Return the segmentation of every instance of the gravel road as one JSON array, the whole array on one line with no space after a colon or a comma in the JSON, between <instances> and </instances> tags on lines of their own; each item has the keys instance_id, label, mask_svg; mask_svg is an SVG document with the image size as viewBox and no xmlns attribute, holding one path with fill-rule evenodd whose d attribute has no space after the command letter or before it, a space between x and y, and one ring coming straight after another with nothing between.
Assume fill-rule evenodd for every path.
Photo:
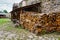
<instances>
[{"instance_id":1,"label":"gravel road","mask_svg":"<svg viewBox=\"0 0 60 40\"><path fill-rule=\"evenodd\" d=\"M7 28L9 24L10 25L13 27L13 25L10 21L10 24L9 22L0 26L3 26L1 27L0 28L0 40L60 40L59 37L60 39L60 35L52 34L47 34L39 36L36 36L35 34L28 32L26 32L26 33L21 30L22 31L18 34L10 31L6 31L4 30L6 26ZM12 29L12 31L13 31L13 30ZM24 31L25 31L25 30L24 29Z\"/></svg>"}]
</instances>

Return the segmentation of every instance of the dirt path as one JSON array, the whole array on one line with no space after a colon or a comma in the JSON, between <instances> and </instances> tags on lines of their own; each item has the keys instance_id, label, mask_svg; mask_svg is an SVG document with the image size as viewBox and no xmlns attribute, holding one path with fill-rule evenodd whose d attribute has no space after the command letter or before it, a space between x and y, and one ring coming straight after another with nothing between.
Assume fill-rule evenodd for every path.
<instances>
[{"instance_id":1,"label":"dirt path","mask_svg":"<svg viewBox=\"0 0 60 40\"><path fill-rule=\"evenodd\" d=\"M17 30L15 33L15 30L11 30L10 32L10 30L6 31L5 28L11 26L13 29L14 26L12 22L8 22L8 23L1 25L3 27L0 27L0 40L59 40L60 36L60 35L52 34L50 34L46 35L48 34L40 36L36 36L35 34L28 32L22 29L23 30L19 30L21 31L17 34Z\"/></svg>"}]
</instances>

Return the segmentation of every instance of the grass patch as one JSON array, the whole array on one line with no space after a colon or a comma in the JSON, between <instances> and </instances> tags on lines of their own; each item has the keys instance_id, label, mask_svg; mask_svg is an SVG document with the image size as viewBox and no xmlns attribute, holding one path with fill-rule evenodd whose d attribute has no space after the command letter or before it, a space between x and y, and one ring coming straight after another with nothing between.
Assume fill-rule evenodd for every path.
<instances>
[{"instance_id":1,"label":"grass patch","mask_svg":"<svg viewBox=\"0 0 60 40\"><path fill-rule=\"evenodd\" d=\"M20 27L16 28L11 26L8 26L3 30L8 31L19 34L20 33L28 33L28 31L24 29L23 29Z\"/></svg>"},{"instance_id":2,"label":"grass patch","mask_svg":"<svg viewBox=\"0 0 60 40\"><path fill-rule=\"evenodd\" d=\"M28 31L24 29L21 28L23 27L19 26L18 28L13 27L13 23L12 25L10 24L11 25L6 25L8 26L3 29L5 31L10 31L14 33L23 33L21 32L26 33L28 32ZM11 22L10 19L2 18L0 20L0 25L6 24Z\"/></svg>"},{"instance_id":3,"label":"grass patch","mask_svg":"<svg viewBox=\"0 0 60 40\"><path fill-rule=\"evenodd\" d=\"M10 19L4 18L0 18L0 25L7 23L11 20Z\"/></svg>"},{"instance_id":4,"label":"grass patch","mask_svg":"<svg viewBox=\"0 0 60 40\"><path fill-rule=\"evenodd\" d=\"M60 37L57 39L60 40Z\"/></svg>"}]
</instances>

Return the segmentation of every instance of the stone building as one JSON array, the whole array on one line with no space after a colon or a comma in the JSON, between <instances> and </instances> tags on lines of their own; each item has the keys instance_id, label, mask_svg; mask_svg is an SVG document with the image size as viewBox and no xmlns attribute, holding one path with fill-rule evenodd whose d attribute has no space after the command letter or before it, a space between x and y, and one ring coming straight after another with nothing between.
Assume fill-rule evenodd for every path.
<instances>
[{"instance_id":1,"label":"stone building","mask_svg":"<svg viewBox=\"0 0 60 40\"><path fill-rule=\"evenodd\" d=\"M16 8L27 6L39 3L41 4L37 7L38 6L36 6L38 9L39 10L43 13L47 13L54 12L59 12L60 10L60 0L22 0L18 5L16 2L14 10ZM16 4L17 4L17 5L16 6Z\"/></svg>"},{"instance_id":2,"label":"stone building","mask_svg":"<svg viewBox=\"0 0 60 40\"><path fill-rule=\"evenodd\" d=\"M20 14L22 14L28 12L28 14L31 13L33 14L34 11L34 14L36 13L37 15L38 13L42 13L43 14L44 13L48 14L48 13L51 13L51 12L60 12L60 0L23 0L20 3L17 4L17 3L13 5L13 10L11 11L11 19L12 21L16 21L17 22L17 21L20 21ZM17 19L15 20L15 19ZM18 20L16 21L16 20Z\"/></svg>"},{"instance_id":3,"label":"stone building","mask_svg":"<svg viewBox=\"0 0 60 40\"><path fill-rule=\"evenodd\" d=\"M42 7L42 12L45 13L55 12L59 12L60 10L60 0L46 0L44 1L42 0L42 5L41 3Z\"/></svg>"},{"instance_id":4,"label":"stone building","mask_svg":"<svg viewBox=\"0 0 60 40\"><path fill-rule=\"evenodd\" d=\"M34 4L41 2L38 0L23 0L19 3L20 7L31 5Z\"/></svg>"},{"instance_id":5,"label":"stone building","mask_svg":"<svg viewBox=\"0 0 60 40\"><path fill-rule=\"evenodd\" d=\"M23 2L21 2L23 6L25 6L35 4L40 2L41 4L42 5L38 8L42 7L41 8L42 13L46 13L55 12L59 12L60 10L60 0L23 0Z\"/></svg>"},{"instance_id":6,"label":"stone building","mask_svg":"<svg viewBox=\"0 0 60 40\"><path fill-rule=\"evenodd\" d=\"M19 3L14 3L13 6L13 10L14 10L20 7Z\"/></svg>"}]
</instances>

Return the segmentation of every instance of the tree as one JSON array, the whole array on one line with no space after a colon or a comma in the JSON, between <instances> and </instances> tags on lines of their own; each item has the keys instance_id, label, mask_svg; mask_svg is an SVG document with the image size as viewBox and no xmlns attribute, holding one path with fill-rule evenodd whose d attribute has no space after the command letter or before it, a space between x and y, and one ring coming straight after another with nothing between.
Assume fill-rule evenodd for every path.
<instances>
[{"instance_id":1,"label":"tree","mask_svg":"<svg viewBox=\"0 0 60 40\"><path fill-rule=\"evenodd\" d=\"M3 10L4 13L8 13L7 10Z\"/></svg>"}]
</instances>

